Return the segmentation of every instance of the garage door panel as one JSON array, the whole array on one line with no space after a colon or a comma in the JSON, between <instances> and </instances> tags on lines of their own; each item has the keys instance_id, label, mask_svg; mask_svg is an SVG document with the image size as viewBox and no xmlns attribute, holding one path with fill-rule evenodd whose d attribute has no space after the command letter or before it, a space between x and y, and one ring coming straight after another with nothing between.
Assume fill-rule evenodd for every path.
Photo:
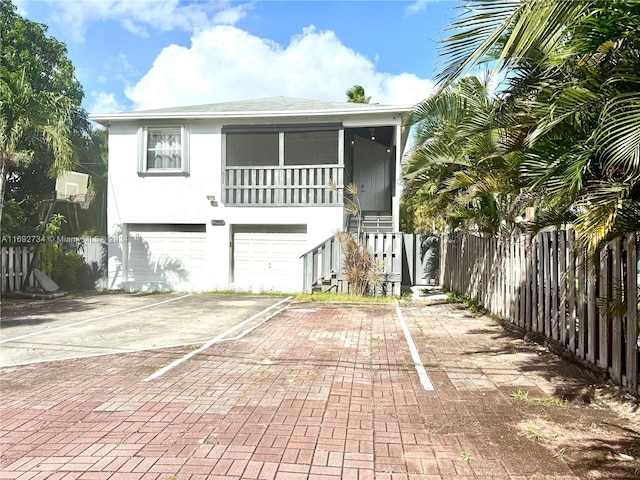
<instances>
[{"instance_id":1,"label":"garage door panel","mask_svg":"<svg viewBox=\"0 0 640 480\"><path fill-rule=\"evenodd\" d=\"M252 232L248 231L234 232L234 283L237 288L256 290L268 290L286 292L296 292L302 290L303 273L303 262L300 256L305 252L306 244L306 233L300 233L300 227L296 226L294 231L273 232L264 230Z\"/></svg>"},{"instance_id":2,"label":"garage door panel","mask_svg":"<svg viewBox=\"0 0 640 480\"><path fill-rule=\"evenodd\" d=\"M129 230L129 256L128 275L131 288L138 289L198 289L198 285L202 284L205 277L206 237L206 232L164 231L156 229L151 231L137 230Z\"/></svg>"}]
</instances>

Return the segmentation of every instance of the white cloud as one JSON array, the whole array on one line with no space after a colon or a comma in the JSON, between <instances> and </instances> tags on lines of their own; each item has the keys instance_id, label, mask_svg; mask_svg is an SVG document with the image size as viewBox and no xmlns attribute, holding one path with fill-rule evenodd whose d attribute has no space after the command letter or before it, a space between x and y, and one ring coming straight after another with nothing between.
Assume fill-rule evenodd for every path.
<instances>
[{"instance_id":1,"label":"white cloud","mask_svg":"<svg viewBox=\"0 0 640 480\"><path fill-rule=\"evenodd\" d=\"M110 113L122 111L126 108L116 100L115 94L101 91L92 91L90 95L94 103L89 108L89 112L102 113Z\"/></svg>"},{"instance_id":2,"label":"white cloud","mask_svg":"<svg viewBox=\"0 0 640 480\"><path fill-rule=\"evenodd\" d=\"M408 73L397 75L377 72L374 63L366 57L343 45L332 31L317 31L313 26L307 27L284 47L268 39L260 38L233 26L214 26L196 33L192 38L190 48L174 45L168 46L159 54L150 70L133 86L125 91L137 109L144 109L275 96L285 96L342 101L346 99L345 90L356 84L362 85L373 102L412 104L427 97L433 89L433 82Z\"/></svg>"},{"instance_id":3,"label":"white cloud","mask_svg":"<svg viewBox=\"0 0 640 480\"><path fill-rule=\"evenodd\" d=\"M233 25L246 16L247 12L251 8L250 4L242 4L234 7L230 7L217 12L213 18L213 24L220 24Z\"/></svg>"},{"instance_id":4,"label":"white cloud","mask_svg":"<svg viewBox=\"0 0 640 480\"><path fill-rule=\"evenodd\" d=\"M208 27L213 23L232 24L243 18L251 7L249 3L232 6L229 0L221 0L187 3L176 0L86 0L79 1L49 0L52 5L53 20L65 25L73 25L73 35L77 41L83 40L88 23L100 21L113 21L120 22L124 28L139 36L148 36L150 30L161 31L170 31L176 29L188 31L195 31Z\"/></svg>"},{"instance_id":5,"label":"white cloud","mask_svg":"<svg viewBox=\"0 0 640 480\"><path fill-rule=\"evenodd\" d=\"M428 3L434 2L440 0L416 0L405 8L405 14L409 16L417 14L422 12L426 10Z\"/></svg>"},{"instance_id":6,"label":"white cloud","mask_svg":"<svg viewBox=\"0 0 640 480\"><path fill-rule=\"evenodd\" d=\"M407 73L403 73L399 75L385 74L382 83L382 88L381 96L385 98L385 103L401 105L414 104L428 97L435 89L435 83L429 79L422 79L413 74Z\"/></svg>"},{"instance_id":7,"label":"white cloud","mask_svg":"<svg viewBox=\"0 0 640 480\"><path fill-rule=\"evenodd\" d=\"M13 4L15 5L17 13L23 17L27 17L28 15L28 11L27 6L28 0L13 0Z\"/></svg>"}]
</instances>

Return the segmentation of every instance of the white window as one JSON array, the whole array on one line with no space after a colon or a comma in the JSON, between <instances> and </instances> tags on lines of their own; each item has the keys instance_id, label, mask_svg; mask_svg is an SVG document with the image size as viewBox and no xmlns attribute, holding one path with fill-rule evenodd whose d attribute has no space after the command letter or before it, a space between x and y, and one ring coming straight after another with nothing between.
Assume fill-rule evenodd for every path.
<instances>
[{"instance_id":1,"label":"white window","mask_svg":"<svg viewBox=\"0 0 640 480\"><path fill-rule=\"evenodd\" d=\"M188 142L187 128L178 126L166 127L142 127L139 131L139 142L140 146L138 170L140 174L180 174L184 175L189 173Z\"/></svg>"}]
</instances>

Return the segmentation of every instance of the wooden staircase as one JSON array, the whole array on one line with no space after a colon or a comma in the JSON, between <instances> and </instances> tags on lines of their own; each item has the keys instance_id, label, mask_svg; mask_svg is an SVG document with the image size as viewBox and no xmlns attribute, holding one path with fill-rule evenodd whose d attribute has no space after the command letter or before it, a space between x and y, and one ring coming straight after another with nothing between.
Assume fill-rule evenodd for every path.
<instances>
[{"instance_id":1,"label":"wooden staircase","mask_svg":"<svg viewBox=\"0 0 640 480\"><path fill-rule=\"evenodd\" d=\"M344 273L343 256L342 249L336 236L332 236L324 242L302 255L304 267L304 289L306 293L331 291L339 293L345 293L349 291L348 282ZM381 264L387 290L391 294L399 296L402 282L402 264L404 252L403 245L403 234L390 232L369 232L362 234L361 243L367 247Z\"/></svg>"},{"instance_id":2,"label":"wooden staircase","mask_svg":"<svg viewBox=\"0 0 640 480\"><path fill-rule=\"evenodd\" d=\"M361 233L367 234L378 233L393 233L393 219L392 215L378 212L364 212L361 219ZM352 233L358 233L358 217L351 216L349 219L348 231Z\"/></svg>"}]
</instances>

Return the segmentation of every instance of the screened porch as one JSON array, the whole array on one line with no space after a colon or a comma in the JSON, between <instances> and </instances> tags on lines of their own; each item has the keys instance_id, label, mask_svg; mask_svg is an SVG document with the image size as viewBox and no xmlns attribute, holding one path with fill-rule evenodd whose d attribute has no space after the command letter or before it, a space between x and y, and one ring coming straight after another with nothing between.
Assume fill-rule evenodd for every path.
<instances>
[{"instance_id":1,"label":"screened porch","mask_svg":"<svg viewBox=\"0 0 640 480\"><path fill-rule=\"evenodd\" d=\"M316 206L341 205L343 201L344 179L344 132L339 124L324 124L299 126L292 125L280 126L232 126L223 128L223 143L225 164L223 175L223 202L229 206ZM336 188L328 188L332 182Z\"/></svg>"}]
</instances>

